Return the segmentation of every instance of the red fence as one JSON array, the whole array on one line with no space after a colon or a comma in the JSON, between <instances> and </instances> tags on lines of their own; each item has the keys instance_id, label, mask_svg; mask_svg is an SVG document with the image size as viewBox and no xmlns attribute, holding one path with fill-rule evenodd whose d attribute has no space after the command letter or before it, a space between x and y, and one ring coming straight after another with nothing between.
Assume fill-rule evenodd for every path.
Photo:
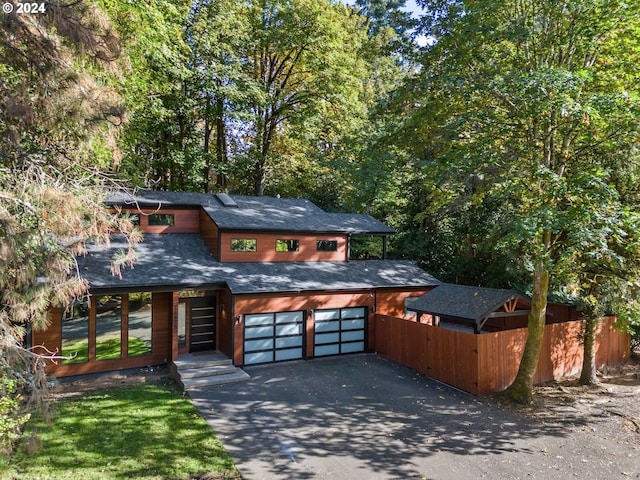
<instances>
[{"instance_id":1,"label":"red fence","mask_svg":"<svg viewBox=\"0 0 640 480\"><path fill-rule=\"evenodd\" d=\"M524 349L528 329L518 329L477 335L433 326L384 315L376 315L376 350L379 355L407 366L423 374L476 395L484 395L503 390L509 386L515 378ZM540 383L580 373L583 353L580 337L583 327L583 321L570 321L546 325L535 382ZM598 333L596 363L599 368L620 363L630 357L630 336L613 329L614 317L607 317L602 320Z\"/></svg>"}]
</instances>

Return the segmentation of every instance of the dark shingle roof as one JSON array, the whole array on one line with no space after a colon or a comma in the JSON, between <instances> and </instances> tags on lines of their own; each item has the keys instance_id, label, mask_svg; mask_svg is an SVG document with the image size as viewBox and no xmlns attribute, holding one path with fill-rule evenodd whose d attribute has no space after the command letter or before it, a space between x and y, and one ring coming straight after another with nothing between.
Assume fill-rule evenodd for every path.
<instances>
[{"instance_id":1,"label":"dark shingle roof","mask_svg":"<svg viewBox=\"0 0 640 480\"><path fill-rule=\"evenodd\" d=\"M418 287L440 285L439 281L410 262L384 260L340 262L281 262L259 263L220 263L212 256L199 234L146 234L144 242L135 247L138 257L133 269L123 269L121 278L111 275L109 261L117 251L128 247L122 236L114 236L109 247L90 246L88 255L77 259L82 273L89 282L93 290L122 290L166 287L177 288L214 288L228 285L233 294L250 293L269 293L332 290L353 290L358 289L413 286Z\"/></svg>"},{"instance_id":2,"label":"dark shingle roof","mask_svg":"<svg viewBox=\"0 0 640 480\"><path fill-rule=\"evenodd\" d=\"M422 287L440 285L439 281L409 261L375 260L373 261L326 262L283 262L261 263L234 263L238 273L227 280L230 290L234 293L257 293L332 290L350 290L392 287Z\"/></svg>"},{"instance_id":3,"label":"dark shingle roof","mask_svg":"<svg viewBox=\"0 0 640 480\"><path fill-rule=\"evenodd\" d=\"M467 319L477 323L501 307L507 302L517 298L529 302L525 296L514 290L497 289L480 287L457 285L444 283L427 293L411 301L407 306L408 310L462 319Z\"/></svg>"},{"instance_id":4,"label":"dark shingle roof","mask_svg":"<svg viewBox=\"0 0 640 480\"><path fill-rule=\"evenodd\" d=\"M135 246L137 258L133 268L122 268L122 279L110 273L110 261L119 250L127 250L128 246L122 235L113 235L109 246L88 245L88 254L77 258L82 276L89 280L91 288L126 288L143 286L154 287L180 285L187 286L224 285L217 275L220 264L214 257L198 234L174 234L158 235L146 234L143 242Z\"/></svg>"},{"instance_id":5,"label":"dark shingle roof","mask_svg":"<svg viewBox=\"0 0 640 480\"><path fill-rule=\"evenodd\" d=\"M226 207L215 195L191 192L141 191L134 196L123 193L114 194L108 198L107 203L114 205L135 205L156 208L162 205L176 207L201 206L221 230L277 232L349 233L354 234L377 234L382 235L393 234L394 230L369 215L333 213L326 212L308 200L283 198L228 195L238 207Z\"/></svg>"}]
</instances>

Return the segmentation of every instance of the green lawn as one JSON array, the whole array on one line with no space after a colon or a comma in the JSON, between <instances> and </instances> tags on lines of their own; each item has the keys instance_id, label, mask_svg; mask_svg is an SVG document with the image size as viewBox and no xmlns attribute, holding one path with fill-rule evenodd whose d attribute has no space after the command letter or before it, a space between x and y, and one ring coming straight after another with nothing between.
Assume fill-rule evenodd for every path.
<instances>
[{"instance_id":1,"label":"green lawn","mask_svg":"<svg viewBox=\"0 0 640 480\"><path fill-rule=\"evenodd\" d=\"M20 445L8 465L8 471L0 472L0 478L19 479L169 479L184 479L209 473L207 478L240 479L233 462L211 430L188 399L172 387L147 384L95 392L77 400L63 400L56 402L53 423L47 424L32 422L27 426L27 431L37 428L41 442L40 450L30 457L26 452L26 442Z\"/></svg>"}]
</instances>

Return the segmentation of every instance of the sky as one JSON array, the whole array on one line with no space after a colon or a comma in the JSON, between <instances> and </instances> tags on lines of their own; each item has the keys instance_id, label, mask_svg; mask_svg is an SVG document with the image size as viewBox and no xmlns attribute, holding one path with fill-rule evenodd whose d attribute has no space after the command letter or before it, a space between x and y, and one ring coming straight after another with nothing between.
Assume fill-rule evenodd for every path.
<instances>
[{"instance_id":1,"label":"sky","mask_svg":"<svg viewBox=\"0 0 640 480\"><path fill-rule=\"evenodd\" d=\"M423 10L419 7L416 4L415 0L406 0L406 4L404 10L411 12L411 13L414 18L418 18L422 14ZM343 0L344 3L348 5L353 5L355 4L355 0Z\"/></svg>"}]
</instances>

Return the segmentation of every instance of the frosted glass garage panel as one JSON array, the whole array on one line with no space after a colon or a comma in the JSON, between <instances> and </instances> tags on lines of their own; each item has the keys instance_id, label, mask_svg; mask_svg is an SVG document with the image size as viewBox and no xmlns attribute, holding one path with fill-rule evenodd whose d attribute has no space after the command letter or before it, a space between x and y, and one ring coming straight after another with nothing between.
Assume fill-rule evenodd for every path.
<instances>
[{"instance_id":1,"label":"frosted glass garage panel","mask_svg":"<svg viewBox=\"0 0 640 480\"><path fill-rule=\"evenodd\" d=\"M364 332L363 330L359 330L357 331L352 331L342 332L342 336L341 340L344 342L347 341L351 341L364 340Z\"/></svg>"},{"instance_id":2,"label":"frosted glass garage panel","mask_svg":"<svg viewBox=\"0 0 640 480\"><path fill-rule=\"evenodd\" d=\"M350 330L363 329L365 328L365 324L364 319L360 319L356 320L343 320L342 323L342 329L345 330Z\"/></svg>"},{"instance_id":3,"label":"frosted glass garage panel","mask_svg":"<svg viewBox=\"0 0 640 480\"><path fill-rule=\"evenodd\" d=\"M340 317L340 309L332 309L330 310L315 310L314 316L316 321L328 320L339 319Z\"/></svg>"},{"instance_id":4,"label":"frosted glass garage panel","mask_svg":"<svg viewBox=\"0 0 640 480\"><path fill-rule=\"evenodd\" d=\"M338 343L340 340L340 336L338 332L334 333L316 334L315 337L315 344Z\"/></svg>"},{"instance_id":5,"label":"frosted glass garage panel","mask_svg":"<svg viewBox=\"0 0 640 480\"><path fill-rule=\"evenodd\" d=\"M275 354L275 360L280 361L298 359L302 359L302 348L295 349L277 350Z\"/></svg>"},{"instance_id":6,"label":"frosted glass garage panel","mask_svg":"<svg viewBox=\"0 0 640 480\"><path fill-rule=\"evenodd\" d=\"M275 319L276 324L283 323L287 323L302 322L303 318L303 311L297 311L295 312L282 312L276 314L276 321Z\"/></svg>"},{"instance_id":7,"label":"frosted glass garage panel","mask_svg":"<svg viewBox=\"0 0 640 480\"><path fill-rule=\"evenodd\" d=\"M302 335L302 324L288 324L284 325L276 325L276 336L291 335Z\"/></svg>"},{"instance_id":8,"label":"frosted glass garage panel","mask_svg":"<svg viewBox=\"0 0 640 480\"><path fill-rule=\"evenodd\" d=\"M296 337L288 337L276 338L276 348L288 348L293 347L302 346L302 339L301 335Z\"/></svg>"},{"instance_id":9,"label":"frosted glass garage panel","mask_svg":"<svg viewBox=\"0 0 640 480\"><path fill-rule=\"evenodd\" d=\"M342 317L343 319L352 318L364 318L365 316L365 309L360 307L358 308L348 308L342 309Z\"/></svg>"},{"instance_id":10,"label":"frosted glass garage panel","mask_svg":"<svg viewBox=\"0 0 640 480\"><path fill-rule=\"evenodd\" d=\"M263 363L273 362L273 351L267 352L261 352L245 354L245 365Z\"/></svg>"},{"instance_id":11,"label":"frosted glass garage panel","mask_svg":"<svg viewBox=\"0 0 640 480\"><path fill-rule=\"evenodd\" d=\"M314 353L315 356L336 355L340 353L338 344L331 345L319 345L315 346Z\"/></svg>"},{"instance_id":12,"label":"frosted glass garage panel","mask_svg":"<svg viewBox=\"0 0 640 480\"><path fill-rule=\"evenodd\" d=\"M358 342L354 343L343 343L341 346L341 353L351 353L360 352L364 351L364 342Z\"/></svg>"},{"instance_id":13,"label":"frosted glass garage panel","mask_svg":"<svg viewBox=\"0 0 640 480\"><path fill-rule=\"evenodd\" d=\"M273 337L274 333L274 329L273 325L268 327L245 327L245 338Z\"/></svg>"},{"instance_id":14,"label":"frosted glass garage panel","mask_svg":"<svg viewBox=\"0 0 640 480\"><path fill-rule=\"evenodd\" d=\"M245 341L245 351L251 351L260 350L273 349L273 338L266 338L268 339L255 340Z\"/></svg>"},{"instance_id":15,"label":"frosted glass garage panel","mask_svg":"<svg viewBox=\"0 0 640 480\"><path fill-rule=\"evenodd\" d=\"M317 319L314 328L315 332L331 332L340 330L340 321L338 320L334 321L318 322Z\"/></svg>"},{"instance_id":16,"label":"frosted glass garage panel","mask_svg":"<svg viewBox=\"0 0 640 480\"><path fill-rule=\"evenodd\" d=\"M274 319L273 314L248 314L244 316L244 320L245 326L262 325L269 325L273 324Z\"/></svg>"}]
</instances>

